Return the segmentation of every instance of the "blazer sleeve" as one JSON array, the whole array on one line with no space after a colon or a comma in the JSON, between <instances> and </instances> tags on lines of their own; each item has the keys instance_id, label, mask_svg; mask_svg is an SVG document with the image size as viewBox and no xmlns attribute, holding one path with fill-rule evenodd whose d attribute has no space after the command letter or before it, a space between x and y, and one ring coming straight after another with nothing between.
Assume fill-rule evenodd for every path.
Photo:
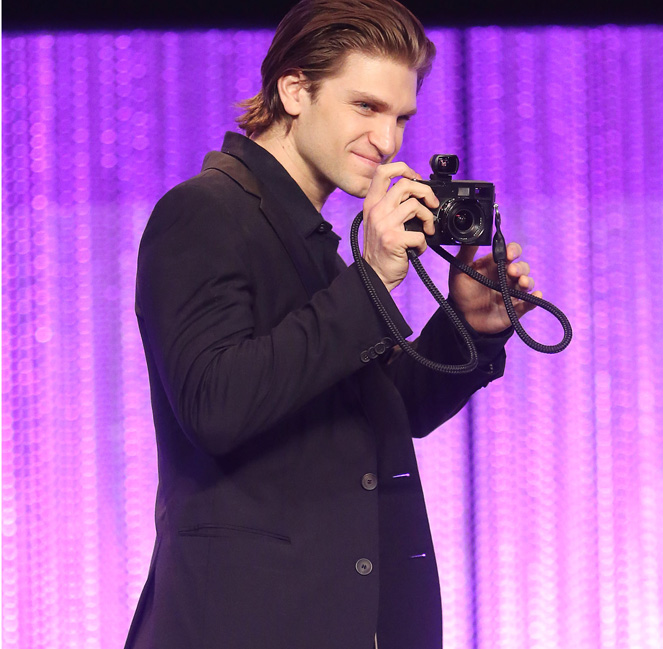
<instances>
[{"instance_id":1,"label":"blazer sleeve","mask_svg":"<svg viewBox=\"0 0 663 649\"><path fill-rule=\"evenodd\" d=\"M366 294L355 266L345 269L328 288L317 292L311 300L292 310L268 332L258 335L255 324L256 283L261 280L249 261L249 245L280 245L274 236L268 243L256 242L242 214L249 210L258 211L258 203L237 205L222 199L202 181L189 181L170 191L156 206L141 241L138 260L136 309L153 385L157 379L181 428L195 444L215 455L224 455L262 432L367 363L365 351L384 339L387 331ZM391 308L404 335L411 333L392 301Z\"/></svg>"},{"instance_id":2,"label":"blazer sleeve","mask_svg":"<svg viewBox=\"0 0 663 649\"><path fill-rule=\"evenodd\" d=\"M476 369L466 374L445 374L428 369L398 349L392 356L386 370L398 388L406 407L413 437L423 437L452 417L465 405L473 393L503 375L506 361L505 345L513 332L512 327L499 334L486 335L476 332L456 309L454 303L450 300L451 305L467 329L477 348L478 364ZM469 361L469 352L462 338L441 307L433 315L415 342L415 347L420 354L437 362L448 364L461 364Z\"/></svg>"}]
</instances>

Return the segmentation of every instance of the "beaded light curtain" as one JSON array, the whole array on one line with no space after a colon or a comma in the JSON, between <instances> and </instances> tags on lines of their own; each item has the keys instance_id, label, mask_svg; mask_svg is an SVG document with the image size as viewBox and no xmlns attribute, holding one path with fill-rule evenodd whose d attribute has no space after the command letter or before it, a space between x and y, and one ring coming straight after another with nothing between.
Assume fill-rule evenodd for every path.
<instances>
[{"instance_id":1,"label":"beaded light curtain","mask_svg":"<svg viewBox=\"0 0 663 649\"><path fill-rule=\"evenodd\" d=\"M659 335L663 314L659 285L663 272L663 27L431 29L439 54L400 156L425 174L432 153L459 153L462 176L495 181L508 239L521 241L543 294L566 311L574 327L575 339L567 351L554 357L536 354L515 338L509 342L507 376L475 396L465 410L418 446L438 557L445 610L445 649L659 649L663 644L663 347ZM198 172L205 151L219 146L237 111L232 104L256 92L259 66L272 35L266 31L5 34L3 37L3 644L8 648L120 648L146 574L152 547L156 464L146 369L133 311L136 246L153 204L169 187ZM413 328L420 327L434 305L413 274L398 291L398 302ZM358 200L338 195L331 198L324 214L344 237L342 252L348 258L348 225L360 207ZM553 344L562 337L558 323L543 312L530 314L525 323L534 337ZM445 287L446 267L436 256L422 258L437 283Z\"/></svg>"}]
</instances>

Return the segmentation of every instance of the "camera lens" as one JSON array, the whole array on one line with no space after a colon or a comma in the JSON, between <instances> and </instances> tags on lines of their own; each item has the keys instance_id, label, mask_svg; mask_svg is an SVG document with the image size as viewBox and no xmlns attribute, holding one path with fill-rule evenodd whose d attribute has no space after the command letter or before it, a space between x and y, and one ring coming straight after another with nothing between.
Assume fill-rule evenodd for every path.
<instances>
[{"instance_id":1,"label":"camera lens","mask_svg":"<svg viewBox=\"0 0 663 649\"><path fill-rule=\"evenodd\" d=\"M471 229L474 222L473 216L467 209L462 209L457 211L453 217L454 227L458 232L466 232Z\"/></svg>"},{"instance_id":2,"label":"camera lens","mask_svg":"<svg viewBox=\"0 0 663 649\"><path fill-rule=\"evenodd\" d=\"M451 201L446 205L445 214L448 231L453 240L459 243L471 244L477 242L483 234L486 228L485 218L481 207L477 201L472 199L456 199Z\"/></svg>"}]
</instances>

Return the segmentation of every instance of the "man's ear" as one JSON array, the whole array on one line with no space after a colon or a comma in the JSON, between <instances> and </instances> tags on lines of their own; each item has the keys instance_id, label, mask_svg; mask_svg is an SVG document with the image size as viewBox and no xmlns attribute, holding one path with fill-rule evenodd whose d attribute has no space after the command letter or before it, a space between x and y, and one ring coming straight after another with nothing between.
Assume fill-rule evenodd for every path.
<instances>
[{"instance_id":1,"label":"man's ear","mask_svg":"<svg viewBox=\"0 0 663 649\"><path fill-rule=\"evenodd\" d=\"M287 114L294 117L301 113L303 103L308 101L307 79L302 72L293 72L278 79L277 86L280 98L284 108Z\"/></svg>"}]
</instances>

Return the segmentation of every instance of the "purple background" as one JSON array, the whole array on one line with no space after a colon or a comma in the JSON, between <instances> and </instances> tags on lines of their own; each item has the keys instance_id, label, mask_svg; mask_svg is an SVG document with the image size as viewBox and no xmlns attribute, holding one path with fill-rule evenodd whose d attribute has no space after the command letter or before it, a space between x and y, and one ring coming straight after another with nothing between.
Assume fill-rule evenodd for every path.
<instances>
[{"instance_id":1,"label":"purple background","mask_svg":"<svg viewBox=\"0 0 663 649\"><path fill-rule=\"evenodd\" d=\"M436 67L420 93L420 112L409 126L401 156L425 175L430 154L453 151L461 156L460 176L495 181L507 237L523 243L539 288L570 317L576 335L569 349L556 357L536 354L517 339L509 341L506 377L474 397L463 412L417 446L437 551L445 611L445 649L660 649L663 642L663 347L661 343L663 250L663 27L430 29L439 51ZM205 151L219 147L224 130L233 128L234 103L256 92L259 67L272 33L257 31L6 34L3 41L3 641L6 648L121 647L147 570L152 547L156 461L145 363L132 308L137 244L154 202L170 187L198 171ZM410 325L419 329L434 305L413 274L396 294ZM342 252L348 259L347 231L360 202L335 194L323 212L343 235ZM552 344L561 338L561 327L546 313L529 314L525 323L532 336ZM442 287L447 269L438 257L426 255L422 261Z\"/></svg>"}]
</instances>

